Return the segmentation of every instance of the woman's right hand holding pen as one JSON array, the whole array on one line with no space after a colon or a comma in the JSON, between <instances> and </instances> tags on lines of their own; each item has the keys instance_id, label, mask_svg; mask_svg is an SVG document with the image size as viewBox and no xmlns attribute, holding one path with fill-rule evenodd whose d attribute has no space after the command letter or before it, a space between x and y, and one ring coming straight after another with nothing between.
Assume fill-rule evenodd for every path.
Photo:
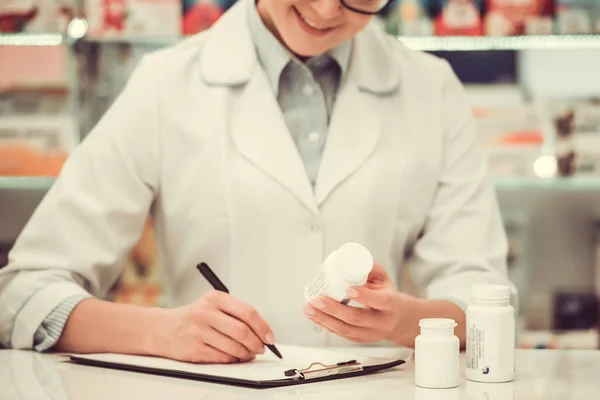
<instances>
[{"instance_id":1,"label":"woman's right hand holding pen","mask_svg":"<svg viewBox=\"0 0 600 400\"><path fill-rule=\"evenodd\" d=\"M270 327L254 308L224 292L214 290L207 293L192 303L169 311L169 320L166 326L166 335L156 345L160 356L182 361L200 363L229 363L253 360L257 354L265 353L264 343L274 344L274 336Z\"/></svg>"}]
</instances>

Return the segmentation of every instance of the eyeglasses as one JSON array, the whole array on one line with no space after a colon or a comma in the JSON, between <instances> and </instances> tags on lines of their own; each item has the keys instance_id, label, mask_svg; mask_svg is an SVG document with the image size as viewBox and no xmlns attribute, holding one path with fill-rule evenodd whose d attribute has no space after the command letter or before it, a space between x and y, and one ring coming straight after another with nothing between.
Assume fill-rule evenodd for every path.
<instances>
[{"instance_id":1,"label":"eyeglasses","mask_svg":"<svg viewBox=\"0 0 600 400\"><path fill-rule=\"evenodd\" d=\"M340 0L342 5L346 8L354 12L367 15L375 15L382 11L392 0Z\"/></svg>"}]
</instances>

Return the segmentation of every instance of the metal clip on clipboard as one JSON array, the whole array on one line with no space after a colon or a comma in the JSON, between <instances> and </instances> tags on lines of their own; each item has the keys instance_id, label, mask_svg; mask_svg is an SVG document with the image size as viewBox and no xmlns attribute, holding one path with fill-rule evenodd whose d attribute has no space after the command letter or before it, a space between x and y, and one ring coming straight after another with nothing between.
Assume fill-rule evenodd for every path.
<instances>
[{"instance_id":1,"label":"metal clip on clipboard","mask_svg":"<svg viewBox=\"0 0 600 400\"><path fill-rule=\"evenodd\" d=\"M300 380L322 377L327 376L344 374L363 370L363 366L355 360L345 362L341 362L333 365L328 365L318 362L312 363L308 368L302 369L292 369L285 371L285 376Z\"/></svg>"}]
</instances>

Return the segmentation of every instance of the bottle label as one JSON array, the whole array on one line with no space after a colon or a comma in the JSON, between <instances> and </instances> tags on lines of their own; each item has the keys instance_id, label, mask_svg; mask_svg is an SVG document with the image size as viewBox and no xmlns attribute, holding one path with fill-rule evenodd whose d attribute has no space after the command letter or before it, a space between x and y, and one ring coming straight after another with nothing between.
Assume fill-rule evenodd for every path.
<instances>
[{"instance_id":1,"label":"bottle label","mask_svg":"<svg viewBox=\"0 0 600 400\"><path fill-rule=\"evenodd\" d=\"M503 382L511 380L514 376L515 327L514 322L514 312L501 315L493 314L479 314L475 316L471 315L467 311L466 366L468 379L489 382Z\"/></svg>"},{"instance_id":2,"label":"bottle label","mask_svg":"<svg viewBox=\"0 0 600 400\"><path fill-rule=\"evenodd\" d=\"M305 287L305 300L308 301L316 297L323 296L327 296L346 305L350 304L351 299L345 296L344 292L340 293L334 290L330 286L326 275L322 270L313 280L309 281Z\"/></svg>"},{"instance_id":3,"label":"bottle label","mask_svg":"<svg viewBox=\"0 0 600 400\"><path fill-rule=\"evenodd\" d=\"M325 294L327 289L327 278L324 272L320 271L318 275L312 280L308 282L305 288L305 295L307 302L311 299Z\"/></svg>"},{"instance_id":4,"label":"bottle label","mask_svg":"<svg viewBox=\"0 0 600 400\"><path fill-rule=\"evenodd\" d=\"M485 331L482 329L478 329L476 325L472 325L468 328L467 337L468 339L466 344L467 350L466 349L467 359L467 368L472 369L479 369L481 364L485 363L485 348L483 344L485 340ZM486 372L482 371L483 375L490 371L487 366L482 365L483 368L489 370Z\"/></svg>"}]
</instances>

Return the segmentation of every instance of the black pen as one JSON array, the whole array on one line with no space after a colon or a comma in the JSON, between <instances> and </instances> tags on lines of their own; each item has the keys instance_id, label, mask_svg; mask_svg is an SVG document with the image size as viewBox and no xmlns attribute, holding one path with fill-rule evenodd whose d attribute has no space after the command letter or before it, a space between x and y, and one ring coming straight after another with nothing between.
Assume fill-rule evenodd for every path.
<instances>
[{"instance_id":1,"label":"black pen","mask_svg":"<svg viewBox=\"0 0 600 400\"><path fill-rule=\"evenodd\" d=\"M199 271L215 290L221 291L227 293L230 291L227 288L210 268L206 263L201 263L196 266ZM282 356L278 350L274 345L264 343L279 359L282 359Z\"/></svg>"}]
</instances>

